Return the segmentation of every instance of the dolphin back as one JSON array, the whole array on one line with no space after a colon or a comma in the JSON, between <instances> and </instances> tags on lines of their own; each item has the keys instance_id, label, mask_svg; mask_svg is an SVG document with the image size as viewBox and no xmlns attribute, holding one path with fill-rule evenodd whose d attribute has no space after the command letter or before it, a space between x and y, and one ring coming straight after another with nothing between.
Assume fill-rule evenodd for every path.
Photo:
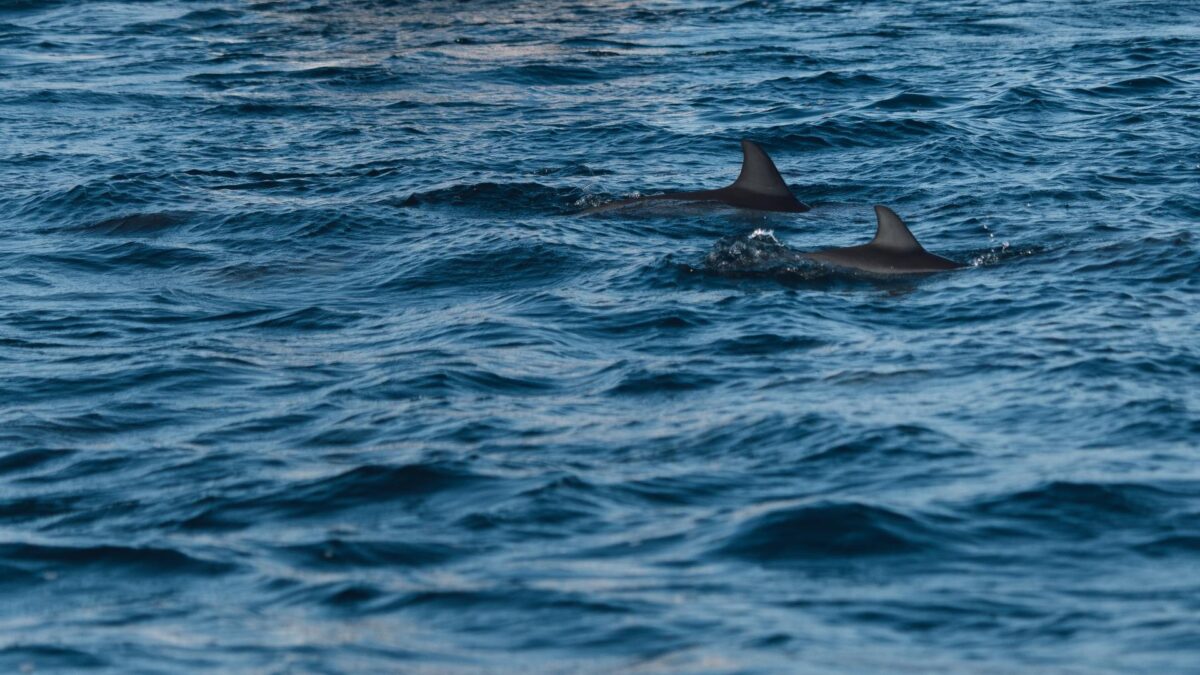
<instances>
[{"instance_id":1,"label":"dolphin back","mask_svg":"<svg viewBox=\"0 0 1200 675\"><path fill-rule=\"evenodd\" d=\"M870 245L891 250L897 252L921 252L925 250L901 219L894 211L884 205L875 205L874 209L877 216L877 228L875 236Z\"/></svg>"},{"instance_id":2,"label":"dolphin back","mask_svg":"<svg viewBox=\"0 0 1200 675\"><path fill-rule=\"evenodd\" d=\"M757 144L743 139L741 143L743 158L740 174L733 183L723 188L688 192L673 192L621 200L585 209L581 214L589 214L638 203L654 200L705 201L719 202L741 208L781 212L804 212L810 210L809 206L796 199L783 179L773 161Z\"/></svg>"},{"instance_id":3,"label":"dolphin back","mask_svg":"<svg viewBox=\"0 0 1200 675\"><path fill-rule=\"evenodd\" d=\"M860 270L877 274L920 274L960 268L964 265L931 253L925 250L897 214L886 206L876 205L877 227L875 236L869 243L852 247L828 249L801 255L805 258L839 267Z\"/></svg>"},{"instance_id":4,"label":"dolphin back","mask_svg":"<svg viewBox=\"0 0 1200 675\"><path fill-rule=\"evenodd\" d=\"M743 161L740 173L736 180L729 188L766 196L795 199L770 157L756 144L748 140L742 139L741 144L743 152Z\"/></svg>"}]
</instances>

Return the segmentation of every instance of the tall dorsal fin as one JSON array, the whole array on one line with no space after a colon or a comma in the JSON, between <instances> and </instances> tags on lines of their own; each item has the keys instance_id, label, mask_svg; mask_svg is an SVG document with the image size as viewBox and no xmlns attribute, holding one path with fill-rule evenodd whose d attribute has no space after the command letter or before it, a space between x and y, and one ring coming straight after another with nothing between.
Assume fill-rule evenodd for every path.
<instances>
[{"instance_id":1,"label":"tall dorsal fin","mask_svg":"<svg viewBox=\"0 0 1200 675\"><path fill-rule=\"evenodd\" d=\"M772 160L759 146L748 140L741 140L744 157L739 178L730 187L740 189L758 194L781 197L786 197L794 201L794 197L781 176Z\"/></svg>"},{"instance_id":2,"label":"tall dorsal fin","mask_svg":"<svg viewBox=\"0 0 1200 675\"><path fill-rule=\"evenodd\" d=\"M875 236L870 245L897 251L923 251L923 248L897 214L886 206L878 205L874 207L877 217L878 224Z\"/></svg>"}]
</instances>

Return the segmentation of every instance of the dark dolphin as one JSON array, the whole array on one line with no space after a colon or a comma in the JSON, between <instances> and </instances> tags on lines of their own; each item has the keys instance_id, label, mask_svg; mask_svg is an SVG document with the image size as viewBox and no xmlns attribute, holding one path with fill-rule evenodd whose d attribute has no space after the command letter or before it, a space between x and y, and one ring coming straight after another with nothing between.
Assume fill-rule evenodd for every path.
<instances>
[{"instance_id":1,"label":"dark dolphin","mask_svg":"<svg viewBox=\"0 0 1200 675\"><path fill-rule=\"evenodd\" d=\"M713 201L741 208L768 211L801 213L810 210L809 206L796 199L789 189L769 156L756 143L742 139L743 161L740 174L735 182L724 188L691 192L678 192L646 196L612 202L587 209L582 214L594 213L635 203L654 200Z\"/></svg>"},{"instance_id":2,"label":"dark dolphin","mask_svg":"<svg viewBox=\"0 0 1200 675\"><path fill-rule=\"evenodd\" d=\"M877 274L910 274L929 273L966 267L961 264L927 252L919 243L896 213L883 205L875 205L878 225L875 237L870 243L853 247L837 248L803 254L799 257L838 267L864 271Z\"/></svg>"}]
</instances>

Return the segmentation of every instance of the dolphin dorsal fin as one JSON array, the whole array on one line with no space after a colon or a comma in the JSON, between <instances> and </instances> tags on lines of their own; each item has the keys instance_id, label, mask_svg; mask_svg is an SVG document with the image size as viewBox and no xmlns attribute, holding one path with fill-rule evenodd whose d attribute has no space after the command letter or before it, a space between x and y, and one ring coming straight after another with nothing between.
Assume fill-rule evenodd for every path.
<instances>
[{"instance_id":1,"label":"dolphin dorsal fin","mask_svg":"<svg viewBox=\"0 0 1200 675\"><path fill-rule=\"evenodd\" d=\"M758 194L783 197L795 200L772 160L759 146L748 140L742 140L741 144L743 151L743 162L739 176L730 187L739 189Z\"/></svg>"},{"instance_id":2,"label":"dolphin dorsal fin","mask_svg":"<svg viewBox=\"0 0 1200 675\"><path fill-rule=\"evenodd\" d=\"M874 207L877 217L878 224L875 236L870 245L897 251L923 251L923 248L897 214L886 206L878 205Z\"/></svg>"}]
</instances>

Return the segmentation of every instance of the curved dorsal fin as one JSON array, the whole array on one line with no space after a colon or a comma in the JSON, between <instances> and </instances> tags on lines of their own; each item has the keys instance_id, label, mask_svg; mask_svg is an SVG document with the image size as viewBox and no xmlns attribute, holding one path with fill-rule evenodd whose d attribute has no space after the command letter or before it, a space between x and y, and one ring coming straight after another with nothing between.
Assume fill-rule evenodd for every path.
<instances>
[{"instance_id":1,"label":"curved dorsal fin","mask_svg":"<svg viewBox=\"0 0 1200 675\"><path fill-rule=\"evenodd\" d=\"M741 140L744 157L739 178L730 187L764 195L784 197L795 199L769 156L756 144L748 140Z\"/></svg>"},{"instance_id":2,"label":"curved dorsal fin","mask_svg":"<svg viewBox=\"0 0 1200 675\"><path fill-rule=\"evenodd\" d=\"M878 205L874 207L877 217L878 224L875 236L870 245L897 251L923 251L923 248L897 214L886 206Z\"/></svg>"}]
</instances>

